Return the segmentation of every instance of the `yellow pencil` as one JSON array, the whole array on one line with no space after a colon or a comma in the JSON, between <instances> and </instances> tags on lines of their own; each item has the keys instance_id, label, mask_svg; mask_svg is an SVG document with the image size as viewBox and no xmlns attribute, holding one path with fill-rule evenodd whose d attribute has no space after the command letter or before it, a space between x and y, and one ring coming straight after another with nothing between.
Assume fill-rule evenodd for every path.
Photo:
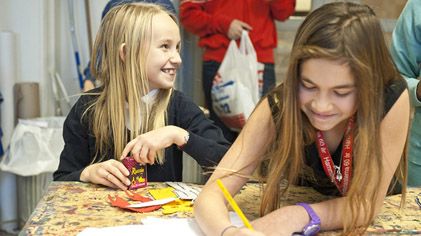
<instances>
[{"instance_id":1,"label":"yellow pencil","mask_svg":"<svg viewBox=\"0 0 421 236\"><path fill-rule=\"evenodd\" d=\"M238 215L243 222L245 226L249 229L253 230L253 228L244 214L230 194L220 179L215 180L222 191L226 199L233 209Z\"/></svg>"}]
</instances>

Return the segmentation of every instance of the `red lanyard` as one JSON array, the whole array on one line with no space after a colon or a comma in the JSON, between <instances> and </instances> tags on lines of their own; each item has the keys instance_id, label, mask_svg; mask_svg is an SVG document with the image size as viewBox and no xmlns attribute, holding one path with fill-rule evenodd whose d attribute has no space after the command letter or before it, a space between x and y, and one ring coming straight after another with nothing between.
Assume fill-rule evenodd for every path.
<instances>
[{"instance_id":1,"label":"red lanyard","mask_svg":"<svg viewBox=\"0 0 421 236\"><path fill-rule=\"evenodd\" d=\"M353 140L352 129L354 121L353 115L349 120L345 133L345 139L343 144L341 162L340 167L336 167L333 162L332 158L330 154L321 131L317 131L316 136L317 134L316 142L318 149L319 155L321 159L324 171L329 176L331 180L336 186L343 196L348 190L351 179L352 173L352 150Z\"/></svg>"}]
</instances>

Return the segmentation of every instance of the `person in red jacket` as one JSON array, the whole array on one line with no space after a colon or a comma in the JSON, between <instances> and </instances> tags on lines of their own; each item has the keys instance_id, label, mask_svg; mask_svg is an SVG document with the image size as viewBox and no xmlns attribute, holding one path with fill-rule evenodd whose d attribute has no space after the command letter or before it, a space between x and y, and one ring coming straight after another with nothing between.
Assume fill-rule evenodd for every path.
<instances>
[{"instance_id":1,"label":"person in red jacket","mask_svg":"<svg viewBox=\"0 0 421 236\"><path fill-rule=\"evenodd\" d=\"M232 142L236 139L237 133L231 130L217 117L212 108L211 93L212 81L223 59L231 39L240 39L242 30L247 30L254 46L257 54L258 61L264 64L263 79L263 94L265 94L275 85L274 54L273 50L277 45L277 34L274 20L278 20L283 21L293 14L295 7L295 0L185 0L181 2L179 12L180 20L185 29L199 36L199 46L204 49L203 59L202 84L205 96L205 103L210 112L210 117L223 131L226 138Z\"/></svg>"}]
</instances>

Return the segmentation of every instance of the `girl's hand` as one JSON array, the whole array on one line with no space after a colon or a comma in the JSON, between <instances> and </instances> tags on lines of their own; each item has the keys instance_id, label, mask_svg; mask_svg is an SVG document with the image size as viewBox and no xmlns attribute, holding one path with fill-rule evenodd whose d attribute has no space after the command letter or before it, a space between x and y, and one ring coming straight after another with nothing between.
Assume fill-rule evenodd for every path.
<instances>
[{"instance_id":1,"label":"girl's hand","mask_svg":"<svg viewBox=\"0 0 421 236\"><path fill-rule=\"evenodd\" d=\"M144 134L140 135L128 143L124 149L122 155L120 159L122 159L129 155L130 151L134 159L142 165L147 164L153 164L155 161L156 154L158 150L168 147L174 144L181 146L185 144L185 138L188 134L187 130L174 126L167 126L148 132Z\"/></svg>"},{"instance_id":2,"label":"girl's hand","mask_svg":"<svg viewBox=\"0 0 421 236\"><path fill-rule=\"evenodd\" d=\"M129 175L129 172L125 166L120 162L116 160L113 159L98 163L92 164L86 167L81 173L80 180L84 182L91 182L91 183L104 185L112 188L126 190L130 184L130 180L126 177Z\"/></svg>"}]
</instances>

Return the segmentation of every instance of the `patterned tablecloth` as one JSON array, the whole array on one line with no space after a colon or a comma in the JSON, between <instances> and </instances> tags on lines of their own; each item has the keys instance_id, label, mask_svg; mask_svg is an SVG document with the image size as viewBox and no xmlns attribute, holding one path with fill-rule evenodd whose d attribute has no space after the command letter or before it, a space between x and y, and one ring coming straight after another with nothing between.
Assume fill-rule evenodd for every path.
<instances>
[{"instance_id":1,"label":"patterned tablecloth","mask_svg":"<svg viewBox=\"0 0 421 236\"><path fill-rule=\"evenodd\" d=\"M20 233L20 235L75 235L87 227L101 227L134 224L139 224L142 218L149 216L170 217L192 217L192 213L178 213L175 215L163 216L160 210L149 213L137 213L123 210L111 206L107 200L108 194L125 197L125 192L118 190L118 191L91 184L76 182L53 182L48 188L47 192L43 197ZM421 234L421 208L415 203L415 196L421 197L421 188L409 189L406 201L407 201L405 209L399 210L400 195L387 197L381 212L367 232L370 234ZM260 188L258 184L247 184L235 198L246 215L251 219L258 217L259 202L260 196ZM309 188L299 187L292 187L287 199L282 199L282 204L286 205L298 202L316 202L326 197ZM150 183L149 188L154 188L167 187L162 183ZM326 232L322 235L334 235L338 232ZM147 190L145 189L138 189L138 194Z\"/></svg>"},{"instance_id":2,"label":"patterned tablecloth","mask_svg":"<svg viewBox=\"0 0 421 236\"><path fill-rule=\"evenodd\" d=\"M400 208L401 195L395 195L386 197L382 210L373 223L367 230L367 234L372 235L383 235L387 234L400 235L421 235L421 209L414 200L417 195L421 199L421 188L409 188L407 194L405 208L401 209ZM259 204L256 204L256 199L260 199L261 194L260 185L254 184L250 184L243 189L241 194L236 197L236 200L238 204L247 215L251 219L258 217L259 208ZM311 188L303 187L292 187L287 198L282 199L281 206L294 204L298 202L309 202L307 203L319 202L324 199L328 199L331 198L321 194ZM334 232L324 232L318 235L339 235L340 231Z\"/></svg>"}]
</instances>

